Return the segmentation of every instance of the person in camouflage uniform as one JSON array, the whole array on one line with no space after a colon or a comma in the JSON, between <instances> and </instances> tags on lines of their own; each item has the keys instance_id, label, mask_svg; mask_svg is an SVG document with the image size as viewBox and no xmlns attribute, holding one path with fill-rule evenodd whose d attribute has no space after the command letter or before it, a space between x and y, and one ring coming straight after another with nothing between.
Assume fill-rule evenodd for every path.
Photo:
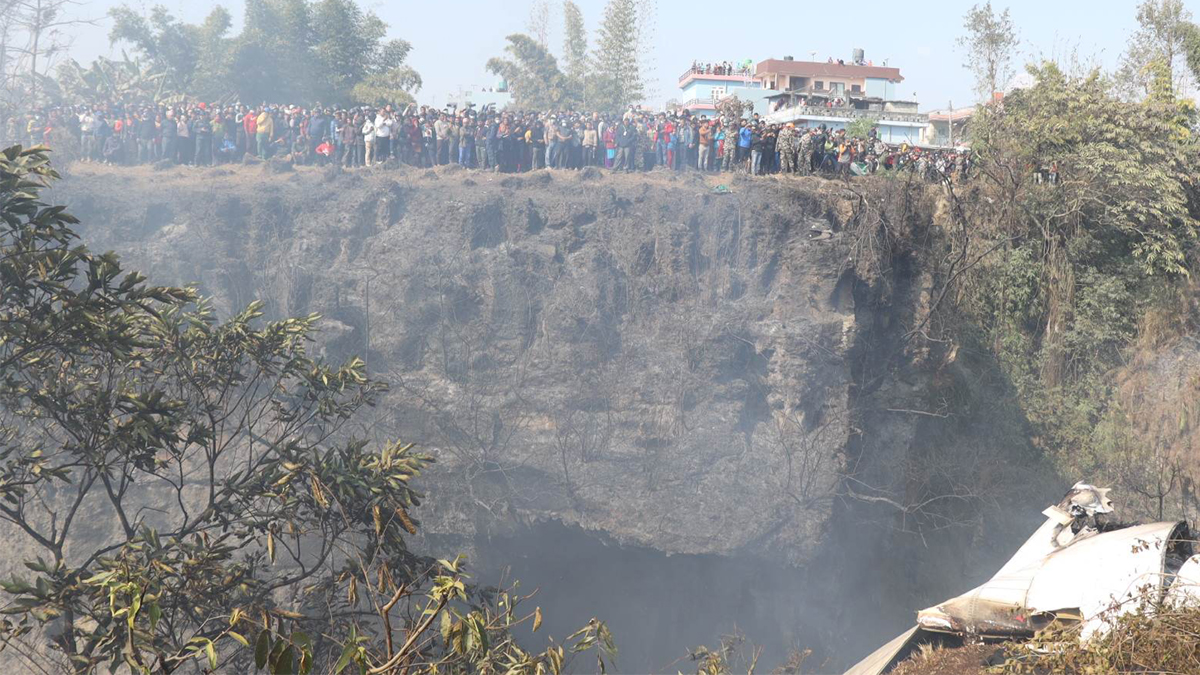
<instances>
[{"instance_id":1,"label":"person in camouflage uniform","mask_svg":"<svg viewBox=\"0 0 1200 675\"><path fill-rule=\"evenodd\" d=\"M779 169L780 173L796 173L796 125L789 123L779 130L779 136L775 136L775 150L779 155Z\"/></svg>"},{"instance_id":2,"label":"person in camouflage uniform","mask_svg":"<svg viewBox=\"0 0 1200 675\"><path fill-rule=\"evenodd\" d=\"M737 166L736 157L738 142L738 135L742 125L735 118L727 125L723 148L722 163L722 171L731 171L735 170Z\"/></svg>"},{"instance_id":3,"label":"person in camouflage uniform","mask_svg":"<svg viewBox=\"0 0 1200 675\"><path fill-rule=\"evenodd\" d=\"M717 109L724 121L725 138L721 158L721 171L732 171L737 167L736 158L739 132L742 126L741 122L743 115L753 112L753 104L748 101L742 101L736 96L730 96L721 100L717 105Z\"/></svg>"},{"instance_id":4,"label":"person in camouflage uniform","mask_svg":"<svg viewBox=\"0 0 1200 675\"><path fill-rule=\"evenodd\" d=\"M813 141L813 135L810 130L806 130L798 137L797 148L797 164L799 175L810 175L812 167Z\"/></svg>"}]
</instances>

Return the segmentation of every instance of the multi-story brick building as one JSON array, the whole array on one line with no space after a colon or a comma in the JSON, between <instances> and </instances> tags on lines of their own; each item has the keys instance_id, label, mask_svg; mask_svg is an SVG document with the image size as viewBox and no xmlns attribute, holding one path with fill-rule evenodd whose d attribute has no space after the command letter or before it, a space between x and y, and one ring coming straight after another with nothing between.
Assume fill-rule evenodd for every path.
<instances>
[{"instance_id":1,"label":"multi-story brick building","mask_svg":"<svg viewBox=\"0 0 1200 675\"><path fill-rule=\"evenodd\" d=\"M877 65L864 61L861 50L856 50L855 59L848 63L841 61L795 61L789 57L762 61L756 67L754 76L761 84L770 103L765 119L773 123L794 123L798 126L824 126L831 129L843 128L856 119L866 118L875 121L880 138L888 142L924 143L929 120L927 116L919 113L917 101L903 99L897 91L904 78L898 68Z\"/></svg>"}]
</instances>

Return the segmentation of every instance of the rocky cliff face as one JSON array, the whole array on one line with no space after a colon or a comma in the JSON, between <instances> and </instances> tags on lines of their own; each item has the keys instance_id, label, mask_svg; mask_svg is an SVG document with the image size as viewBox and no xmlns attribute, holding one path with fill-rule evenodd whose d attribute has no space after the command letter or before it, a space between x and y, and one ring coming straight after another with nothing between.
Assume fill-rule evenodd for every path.
<instances>
[{"instance_id":1,"label":"rocky cliff face","mask_svg":"<svg viewBox=\"0 0 1200 675\"><path fill-rule=\"evenodd\" d=\"M432 497L419 515L429 551L477 550L485 566L567 547L588 551L583 562L525 565L538 577L525 582L585 598L623 612L614 595L645 607L684 607L682 598L722 584L740 559L748 575L690 610L625 632L633 655L623 668L658 668L663 653L684 654L689 640L734 619L772 633L761 639L778 648L820 643L840 663L903 625L914 598L939 598L991 570L973 565L1006 543L994 531L981 542L985 513L976 483L957 493L959 479L993 483L1019 459L990 429L1005 422L981 405L957 418L937 397L966 388L981 401L971 359L907 340L937 299L934 191L885 181L848 185L820 180L741 180L715 193L715 177L544 172L518 177L447 171L343 172L237 167L136 173L79 167L51 195L82 219L81 234L94 249L114 249L158 283L195 283L225 311L262 297L276 316L319 312L326 320L319 347L333 358L365 353L372 373L393 385L385 401L358 432L418 442L440 460L423 484ZM598 570L619 569L622 551L679 555L680 567L653 567L661 581L702 568L728 571L674 584L583 591ZM933 479L924 461L942 463L949 447L958 461ZM939 489L960 495L948 504L921 503ZM548 520L593 533L557 537ZM597 538L620 547L586 549ZM813 226L834 234L813 239Z\"/></svg>"}]
</instances>

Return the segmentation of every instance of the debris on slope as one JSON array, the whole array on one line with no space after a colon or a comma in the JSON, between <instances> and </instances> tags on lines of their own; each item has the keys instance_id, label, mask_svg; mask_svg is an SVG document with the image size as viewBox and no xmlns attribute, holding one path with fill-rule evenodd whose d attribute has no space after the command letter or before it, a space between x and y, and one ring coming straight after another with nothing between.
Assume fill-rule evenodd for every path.
<instances>
[{"instance_id":1,"label":"debris on slope","mask_svg":"<svg viewBox=\"0 0 1200 675\"><path fill-rule=\"evenodd\" d=\"M1138 615L1145 616L1163 606L1185 612L1200 602L1200 555L1194 556L1192 537L1185 521L1124 525L1110 521L1114 509L1107 490L1078 482L1058 504L1043 511L1048 519L989 581L965 594L918 612L917 625L851 668L845 675L880 675L894 671L898 664L929 645L950 647L981 642L1044 640L1047 635L1056 637L1043 653L1066 653L1054 645L1087 643L1091 638L1112 639L1114 625L1128 631Z\"/></svg>"},{"instance_id":2,"label":"debris on slope","mask_svg":"<svg viewBox=\"0 0 1200 675\"><path fill-rule=\"evenodd\" d=\"M1044 673L1083 675L1094 673L1200 673L1200 642L1195 637L1200 634L1200 608L1193 606L1183 607L1141 602L1135 611L1125 613L1113 620L1104 634L1087 641L1079 639L1078 628L1049 631L1027 644L1007 649L1008 657L998 666L986 671L997 675L1030 675Z\"/></svg>"}]
</instances>

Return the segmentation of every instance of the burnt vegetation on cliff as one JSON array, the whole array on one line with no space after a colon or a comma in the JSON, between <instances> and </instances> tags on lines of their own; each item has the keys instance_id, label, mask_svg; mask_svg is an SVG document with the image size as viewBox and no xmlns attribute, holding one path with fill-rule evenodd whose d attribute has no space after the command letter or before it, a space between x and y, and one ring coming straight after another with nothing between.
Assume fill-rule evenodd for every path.
<instances>
[{"instance_id":1,"label":"burnt vegetation on cliff","mask_svg":"<svg viewBox=\"0 0 1200 675\"><path fill-rule=\"evenodd\" d=\"M727 630L729 616L769 628L767 658L783 663L789 646L815 648L795 669L831 670L896 632L916 608L977 582L1026 530L1014 507L1060 492L1063 475L1115 486L1136 517L1195 516L1195 226L1195 113L1157 70L1148 97L1131 102L1106 77L1043 65L1031 70L1033 84L981 109L971 133L979 158L972 181L930 185L904 175L838 182L796 178L735 179L726 191L702 176L545 172L505 177L462 171L233 168L148 170L78 167L50 193L83 223L37 196L50 172L41 153L11 151L4 157L3 456L0 515L11 527L8 646L25 663L92 673L112 662L164 673L186 668L408 669L558 671L580 650L611 664L612 627L584 618L568 643L540 644L517 627L541 628L540 600L468 584L456 551L484 558L550 520L580 528L549 543L601 539L615 551L680 555L680 569L703 569L717 556L756 571L753 579L716 579L720 591L664 583L635 600L689 610L631 632L624 669L657 670L686 651L684 626ZM738 638L693 653L697 669L718 673L736 659ZM585 573L556 588L548 573L543 594L621 596L621 583L593 589ZM1065 652L1063 669L1127 668L1100 644L1087 654ZM1122 628L1173 631L1182 614ZM77 227L92 247L120 249L124 257L88 253L70 230ZM517 558L539 550L535 542L507 549ZM122 270L141 268L163 288Z\"/></svg>"},{"instance_id":2,"label":"burnt vegetation on cliff","mask_svg":"<svg viewBox=\"0 0 1200 675\"><path fill-rule=\"evenodd\" d=\"M119 195L104 189L116 169L78 169L54 193L85 216L84 236L98 246L121 248L130 264L172 281L198 280L220 316L259 296L271 318L318 312L324 317L313 349L335 359L363 354L365 372L391 384L374 408L359 411L348 427L365 438L405 437L439 460L421 479L432 498L417 509L423 550L488 552L490 541L518 535L525 523L553 519L585 528L620 544L677 554L729 556L748 568L770 561L766 586L742 584L715 592L695 576L695 588L665 584L645 592L665 604L695 603L694 612L636 630L614 627L631 669L662 669L690 645L740 625L768 647L766 658L782 662L791 645L818 646L814 664L868 647L905 617L907 606L971 580L972 561L1000 554L1004 541L1022 534L996 507L1036 494L1038 459L1025 442L1015 406L994 414L1002 379L986 357L957 358L940 332L954 271L940 269L949 222L945 189L905 178L841 184L819 180L737 180L729 193L713 192L714 182L694 176L582 176L545 172L520 177L402 170L354 174L303 169L261 192L257 169L212 170L202 190L187 171L122 173L134 183ZM561 586L525 577L548 593L574 593L590 583L585 564ZM618 597L633 603L636 583L589 592L598 606ZM926 546L949 552L937 566L924 562ZM170 201L154 196L163 184L172 186ZM967 546L984 529L993 540Z\"/></svg>"},{"instance_id":3,"label":"burnt vegetation on cliff","mask_svg":"<svg viewBox=\"0 0 1200 675\"><path fill-rule=\"evenodd\" d=\"M197 517L216 518L188 481L163 481L164 498L139 488L127 519L103 516L166 462L188 467L200 454L167 451L160 429L117 445L152 448L144 465L103 455L66 465L96 478L112 471L114 491L101 490L83 541L101 556L77 558L61 517L50 518L49 553L7 586L25 602L16 640L67 647L59 603L93 597L74 647L87 655L201 664L208 656L237 664L237 637L266 640L266 660L304 657L329 668L343 656L386 665L404 645L388 645L382 616L315 639L313 603L345 609L455 606L461 572L408 553L412 524L421 551L487 550L486 542L547 518L581 526L619 543L679 554L745 556L790 564L797 595L775 604L746 588L742 600L786 628L767 639L778 662L789 645L813 645L825 670L895 630L912 608L967 584L1023 532L1007 507L1054 492L1053 471L1088 470L1139 498L1134 509L1189 514L1189 455L1133 441L1126 418L1174 439L1188 438L1191 419L1144 406L1146 378L1189 360L1192 212L1187 128L1170 121L1187 108L1165 102L1121 103L1097 78L1074 78L1046 66L1036 84L985 113L977 129L983 161L973 182L930 186L901 177L840 183L789 179L736 180L726 194L701 177L535 174L501 177L447 170L350 173L303 168L282 176L255 167L207 170L202 188L187 170L123 172L128 190L110 191L115 169L78 169L52 193L83 217L84 237L164 282L197 282L210 302L182 312L176 329L159 308L137 330L179 331L246 354L219 364L229 378L249 364L286 378L326 367L316 358L351 359L329 384L306 375L271 404L289 415L309 404L333 424L327 432L193 436L191 442L228 446L239 464L262 454L264 494L295 493L290 506L263 505L202 527L229 528L241 546L220 552L248 569L235 618L230 593L207 596L226 623L162 622L163 605L143 616L149 624L124 633L108 601L161 582L126 578L114 596L108 569L90 569L130 548L145 557L150 535L164 547L192 545L170 521L178 503ZM408 523L374 493L334 494L326 471L376 472L357 460L324 468L339 453L377 463L381 446L353 440L411 439L439 463L421 473L429 501L402 504ZM392 541L384 578L369 564L319 562L321 598L261 593L291 571L272 565L305 522L323 537ZM416 645L471 664L497 658L515 615L468 595L475 609L449 613L449 632ZM1063 90L1076 90L1094 116L1067 135L1050 115ZM123 377L142 383L140 369L181 357L175 340L157 339ZM225 405L178 390L152 417ZM643 648L633 638L630 657L652 669L683 647ZM307 461L270 453L291 438L312 449ZM1160 196L1151 213L1109 179ZM332 523L322 500L356 505L348 523ZM1129 127L1100 128L1099 112L1116 106ZM1040 183L1033 168L1054 158L1060 181ZM64 465L38 458L40 481L54 482ZM603 645L606 629L592 623L582 646ZM1039 122L1052 132L1012 139L1011 126L1037 130ZM1163 132L1178 145L1143 145L1144 135ZM1186 377L1162 392L1187 401ZM550 665L553 652L511 657ZM728 649L697 652L710 667ZM297 341L273 343L266 336L291 330ZM317 451L310 433L343 450ZM196 291L181 296L157 302L192 304ZM1137 172L1149 161L1170 171ZM1132 453L1159 452L1157 465ZM812 225L833 236L810 238Z\"/></svg>"}]
</instances>

